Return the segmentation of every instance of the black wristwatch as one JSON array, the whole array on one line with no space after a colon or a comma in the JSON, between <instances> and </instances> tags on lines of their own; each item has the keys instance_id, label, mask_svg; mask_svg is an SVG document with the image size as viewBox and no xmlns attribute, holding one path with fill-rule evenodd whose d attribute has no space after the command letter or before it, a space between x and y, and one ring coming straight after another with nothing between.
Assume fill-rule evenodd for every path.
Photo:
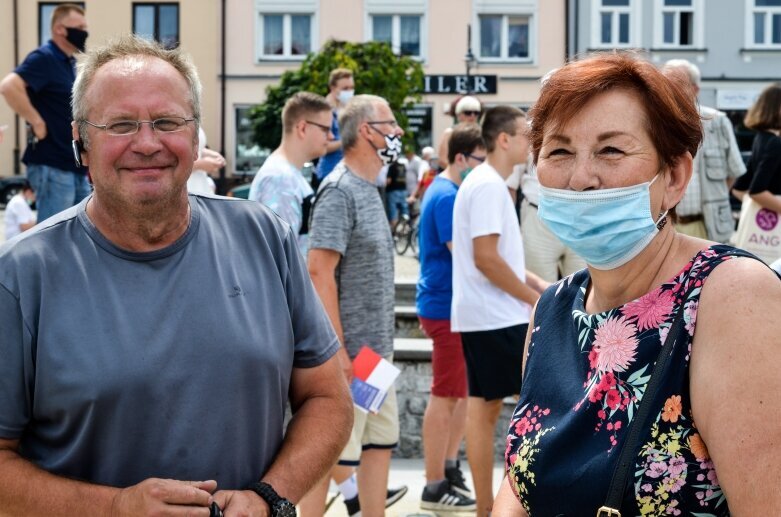
<instances>
[{"instance_id":1,"label":"black wristwatch","mask_svg":"<svg viewBox=\"0 0 781 517\"><path fill-rule=\"evenodd\" d=\"M278 495L278 494L270 484L263 482L257 482L246 488L253 491L257 494L269 505L271 517L296 517L296 507L288 500Z\"/></svg>"}]
</instances>

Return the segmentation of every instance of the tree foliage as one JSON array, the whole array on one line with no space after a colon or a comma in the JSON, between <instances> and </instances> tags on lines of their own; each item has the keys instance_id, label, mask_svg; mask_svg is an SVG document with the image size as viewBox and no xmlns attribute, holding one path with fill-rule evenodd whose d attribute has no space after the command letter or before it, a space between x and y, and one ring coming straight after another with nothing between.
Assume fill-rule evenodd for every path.
<instances>
[{"instance_id":1,"label":"tree foliage","mask_svg":"<svg viewBox=\"0 0 781 517\"><path fill-rule=\"evenodd\" d=\"M277 85L267 86L265 102L252 108L249 115L252 122L255 141L262 147L273 149L280 144L282 133L281 111L287 98L300 91L308 91L324 95L328 93L328 78L331 70L338 68L347 68L353 71L357 94L373 94L385 98L388 102L402 128L406 128L407 118L403 109L420 100L420 94L423 88L423 71L419 62L407 56L397 56L387 43L372 42L358 43L329 40L318 53L310 53L302 63L299 69L285 72ZM411 141L412 133L405 133L405 141Z\"/></svg>"}]
</instances>

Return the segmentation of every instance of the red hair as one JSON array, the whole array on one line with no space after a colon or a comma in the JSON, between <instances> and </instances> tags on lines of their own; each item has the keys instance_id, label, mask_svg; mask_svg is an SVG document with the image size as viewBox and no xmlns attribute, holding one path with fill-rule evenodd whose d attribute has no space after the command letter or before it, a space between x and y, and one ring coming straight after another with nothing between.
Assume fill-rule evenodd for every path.
<instances>
[{"instance_id":1,"label":"red hair","mask_svg":"<svg viewBox=\"0 0 781 517\"><path fill-rule=\"evenodd\" d=\"M694 157L702 139L702 127L699 112L693 100L681 85L669 80L649 62L632 52L615 52L594 54L582 60L569 63L551 75L543 86L539 99L529 113L531 120L530 142L536 164L546 130L559 129L573 117L595 96L614 89L624 89L637 93L641 99L646 116L648 133L663 165L671 166L687 151Z\"/></svg>"}]
</instances>

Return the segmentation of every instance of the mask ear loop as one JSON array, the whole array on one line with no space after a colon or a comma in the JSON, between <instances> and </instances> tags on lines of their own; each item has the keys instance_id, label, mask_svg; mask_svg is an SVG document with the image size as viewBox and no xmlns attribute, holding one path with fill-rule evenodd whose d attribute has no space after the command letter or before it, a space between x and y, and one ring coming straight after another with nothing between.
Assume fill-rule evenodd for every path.
<instances>
[{"instance_id":1,"label":"mask ear loop","mask_svg":"<svg viewBox=\"0 0 781 517\"><path fill-rule=\"evenodd\" d=\"M669 209L663 211L659 216L655 223L657 230L661 231L665 227L667 223L667 216ZM649 181L648 188L650 189L651 186L658 178L663 172L661 168L650 182Z\"/></svg>"}]
</instances>

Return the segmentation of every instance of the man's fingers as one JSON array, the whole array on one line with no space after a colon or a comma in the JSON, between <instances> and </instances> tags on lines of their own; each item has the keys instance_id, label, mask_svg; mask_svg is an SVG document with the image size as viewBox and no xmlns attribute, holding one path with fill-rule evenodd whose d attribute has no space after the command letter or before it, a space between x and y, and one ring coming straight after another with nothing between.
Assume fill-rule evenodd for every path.
<instances>
[{"instance_id":1,"label":"man's fingers","mask_svg":"<svg viewBox=\"0 0 781 517\"><path fill-rule=\"evenodd\" d=\"M170 504L203 506L208 507L211 503L213 499L210 491L204 490L201 486L209 488L216 487L216 482L202 481L186 481L164 480L164 482L152 488L151 495L159 500Z\"/></svg>"},{"instance_id":2,"label":"man's fingers","mask_svg":"<svg viewBox=\"0 0 781 517\"><path fill-rule=\"evenodd\" d=\"M204 481L186 481L184 482L202 490L209 492L210 494L214 493L217 487L217 480L206 480Z\"/></svg>"}]
</instances>

